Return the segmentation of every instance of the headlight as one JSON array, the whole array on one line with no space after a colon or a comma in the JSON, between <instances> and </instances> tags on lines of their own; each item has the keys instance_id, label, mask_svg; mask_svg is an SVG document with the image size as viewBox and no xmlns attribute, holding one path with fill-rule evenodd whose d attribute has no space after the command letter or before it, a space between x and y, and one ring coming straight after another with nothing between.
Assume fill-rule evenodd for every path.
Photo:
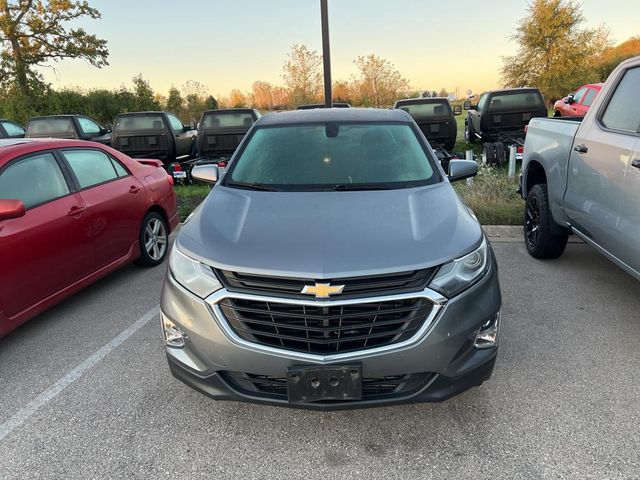
<instances>
[{"instance_id":1,"label":"headlight","mask_svg":"<svg viewBox=\"0 0 640 480\"><path fill-rule=\"evenodd\" d=\"M220 290L222 286L214 274L211 268L187 256L180 251L174 243L170 256L169 265L169 269L175 280L188 290L195 294L201 298L205 298L215 291Z\"/></svg>"},{"instance_id":2,"label":"headlight","mask_svg":"<svg viewBox=\"0 0 640 480\"><path fill-rule=\"evenodd\" d=\"M461 258L455 260L442 266L435 277L430 284L430 288L440 293L449 299L468 288L481 278L489 270L490 260L490 250L484 237L482 243L479 248Z\"/></svg>"}]
</instances>

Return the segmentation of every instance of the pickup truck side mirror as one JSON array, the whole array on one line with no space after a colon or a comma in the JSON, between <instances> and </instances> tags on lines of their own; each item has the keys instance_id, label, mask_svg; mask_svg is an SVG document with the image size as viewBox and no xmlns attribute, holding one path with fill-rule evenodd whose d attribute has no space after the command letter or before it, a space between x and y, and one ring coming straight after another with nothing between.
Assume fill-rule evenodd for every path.
<instances>
[{"instance_id":1,"label":"pickup truck side mirror","mask_svg":"<svg viewBox=\"0 0 640 480\"><path fill-rule=\"evenodd\" d=\"M463 109L466 110L470 110L472 108L471 101L467 100L463 102Z\"/></svg>"},{"instance_id":2,"label":"pickup truck side mirror","mask_svg":"<svg viewBox=\"0 0 640 480\"><path fill-rule=\"evenodd\" d=\"M453 182L472 177L477 175L478 171L478 165L476 161L472 160L464 160L454 159L449 162L449 172L448 177L451 182Z\"/></svg>"},{"instance_id":3,"label":"pickup truck side mirror","mask_svg":"<svg viewBox=\"0 0 640 480\"><path fill-rule=\"evenodd\" d=\"M17 218L24 216L26 212L24 203L22 201L13 199L0 199L0 221L12 219Z\"/></svg>"},{"instance_id":4,"label":"pickup truck side mirror","mask_svg":"<svg viewBox=\"0 0 640 480\"><path fill-rule=\"evenodd\" d=\"M219 170L217 165L195 165L191 171L191 175L193 179L201 181L207 183L211 184L215 184L218 180L219 176Z\"/></svg>"},{"instance_id":5,"label":"pickup truck side mirror","mask_svg":"<svg viewBox=\"0 0 640 480\"><path fill-rule=\"evenodd\" d=\"M462 107L459 105L455 105L453 108L453 114L456 115L461 115L462 113Z\"/></svg>"}]
</instances>

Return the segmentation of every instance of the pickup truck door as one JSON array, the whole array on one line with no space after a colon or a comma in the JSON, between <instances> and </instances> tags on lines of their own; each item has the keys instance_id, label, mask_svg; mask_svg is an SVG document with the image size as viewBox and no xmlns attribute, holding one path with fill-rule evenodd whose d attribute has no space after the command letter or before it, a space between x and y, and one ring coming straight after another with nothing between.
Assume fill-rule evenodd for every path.
<instances>
[{"instance_id":1,"label":"pickup truck door","mask_svg":"<svg viewBox=\"0 0 640 480\"><path fill-rule=\"evenodd\" d=\"M635 258L638 262L640 223L640 199L638 192L640 181L633 165L638 156L637 152L640 124L640 66L620 73L619 80L610 97L602 103L597 114L587 117L577 131L570 157L565 205L565 210L572 224L585 235L617 258ZM640 267L640 263L636 263L635 268Z\"/></svg>"},{"instance_id":2,"label":"pickup truck door","mask_svg":"<svg viewBox=\"0 0 640 480\"><path fill-rule=\"evenodd\" d=\"M166 114L175 140L176 149L176 153L175 155L177 160L181 159L180 157L190 156L193 141L193 135L191 131L184 126L178 118L171 114Z\"/></svg>"}]
</instances>

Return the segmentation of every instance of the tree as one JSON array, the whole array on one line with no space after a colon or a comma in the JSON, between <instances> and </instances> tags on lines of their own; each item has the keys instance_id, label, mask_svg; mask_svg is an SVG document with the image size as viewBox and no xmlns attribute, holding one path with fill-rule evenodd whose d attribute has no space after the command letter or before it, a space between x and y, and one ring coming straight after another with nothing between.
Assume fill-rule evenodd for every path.
<instances>
[{"instance_id":1,"label":"tree","mask_svg":"<svg viewBox=\"0 0 640 480\"><path fill-rule=\"evenodd\" d=\"M34 86L42 84L41 77L33 68L50 65L51 61L55 62L67 58L78 58L86 60L90 65L99 68L108 65L107 59L108 55L107 42L87 32L81 27L69 28L68 23L86 17L93 19L100 19L99 11L89 6L86 0L79 1L69 0L0 0L0 68L1 80L15 82L26 100Z\"/></svg>"},{"instance_id":2,"label":"tree","mask_svg":"<svg viewBox=\"0 0 640 480\"><path fill-rule=\"evenodd\" d=\"M408 82L390 62L373 54L365 56L360 56L354 61L360 72L360 76L354 80L357 85L364 104L377 107L384 106L391 106L402 93L409 88Z\"/></svg>"},{"instance_id":3,"label":"tree","mask_svg":"<svg viewBox=\"0 0 640 480\"><path fill-rule=\"evenodd\" d=\"M333 81L332 90L332 97L334 102L343 102L350 103L353 101L352 96L352 88L348 81L343 80Z\"/></svg>"},{"instance_id":4,"label":"tree","mask_svg":"<svg viewBox=\"0 0 640 480\"><path fill-rule=\"evenodd\" d=\"M511 39L519 45L516 55L503 58L502 76L505 86L520 86L529 85L538 87L549 102L560 98L580 85L596 79L595 61L610 44L609 31L602 27L592 28L584 28L585 19L582 14L580 5L571 0L532 0L528 7L526 15L519 23Z\"/></svg>"},{"instance_id":5,"label":"tree","mask_svg":"<svg viewBox=\"0 0 640 480\"><path fill-rule=\"evenodd\" d=\"M166 103L166 110L173 113L177 115L181 115L183 108L184 104L184 100L182 97L180 91L176 87L172 86L169 91Z\"/></svg>"},{"instance_id":6,"label":"tree","mask_svg":"<svg viewBox=\"0 0 640 480\"><path fill-rule=\"evenodd\" d=\"M294 105L313 103L319 100L322 87L322 57L316 50L310 50L304 45L299 45L295 44L292 48L288 55L288 59L283 68L284 72L283 77L285 83L285 87L288 91L290 100Z\"/></svg>"},{"instance_id":7,"label":"tree","mask_svg":"<svg viewBox=\"0 0 640 480\"><path fill-rule=\"evenodd\" d=\"M219 105L217 100L213 95L209 95L206 100L205 102L206 104L206 108L209 109L214 110L219 108Z\"/></svg>"},{"instance_id":8,"label":"tree","mask_svg":"<svg viewBox=\"0 0 640 480\"><path fill-rule=\"evenodd\" d=\"M441 97L448 97L449 93L448 92L445 88L442 88L439 93L438 96Z\"/></svg>"},{"instance_id":9,"label":"tree","mask_svg":"<svg viewBox=\"0 0 640 480\"><path fill-rule=\"evenodd\" d=\"M268 82L260 81L255 81L252 86L252 103L256 108L261 109L268 110L272 110L274 105L273 96L273 85Z\"/></svg>"},{"instance_id":10,"label":"tree","mask_svg":"<svg viewBox=\"0 0 640 480\"><path fill-rule=\"evenodd\" d=\"M185 119L190 122L197 122L207 108L207 99L209 95L208 88L203 84L193 80L189 80L182 86L182 91L185 96L185 104L182 114L183 120Z\"/></svg>"},{"instance_id":11,"label":"tree","mask_svg":"<svg viewBox=\"0 0 640 480\"><path fill-rule=\"evenodd\" d=\"M246 107L248 102L247 96L237 89L233 89L230 93L229 101L232 108L237 108Z\"/></svg>"},{"instance_id":12,"label":"tree","mask_svg":"<svg viewBox=\"0 0 640 480\"><path fill-rule=\"evenodd\" d=\"M134 95L133 108L138 111L160 110L160 105L155 98L155 94L148 81L143 78L142 74L139 74L131 80L134 86L133 97Z\"/></svg>"},{"instance_id":13,"label":"tree","mask_svg":"<svg viewBox=\"0 0 640 480\"><path fill-rule=\"evenodd\" d=\"M629 58L640 55L640 36L634 36L621 44L614 47L609 47L603 51L597 63L596 69L597 73L597 78L600 82L604 82L619 63Z\"/></svg>"}]
</instances>

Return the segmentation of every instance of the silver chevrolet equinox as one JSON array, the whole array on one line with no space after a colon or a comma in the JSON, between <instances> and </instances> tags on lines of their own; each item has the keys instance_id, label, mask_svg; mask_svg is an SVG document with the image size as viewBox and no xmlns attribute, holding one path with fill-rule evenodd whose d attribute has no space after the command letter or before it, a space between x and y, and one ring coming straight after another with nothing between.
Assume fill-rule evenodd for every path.
<instances>
[{"instance_id":1,"label":"silver chevrolet equinox","mask_svg":"<svg viewBox=\"0 0 640 480\"><path fill-rule=\"evenodd\" d=\"M349 109L319 109L265 115L254 124L223 172L213 165L196 166L192 177L215 185L209 195L185 222L174 243L161 299L161 318L169 365L174 377L213 398L326 410L402 403L445 400L490 378L497 353L501 300L497 268L492 249L473 213L459 198L449 182L477 174L477 164L469 160L451 160L447 177L428 143L410 116L401 110Z\"/></svg>"}]
</instances>

